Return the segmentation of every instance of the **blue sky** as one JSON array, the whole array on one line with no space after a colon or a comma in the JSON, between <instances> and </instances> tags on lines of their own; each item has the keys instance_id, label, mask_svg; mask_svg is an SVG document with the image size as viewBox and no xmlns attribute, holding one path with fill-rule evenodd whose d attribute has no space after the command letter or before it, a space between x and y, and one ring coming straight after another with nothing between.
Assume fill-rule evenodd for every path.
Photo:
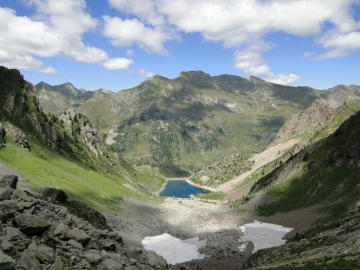
<instances>
[{"instance_id":1,"label":"blue sky","mask_svg":"<svg viewBox=\"0 0 360 270\"><path fill-rule=\"evenodd\" d=\"M360 4L358 0L181 0L174 1L164 0L0 0L0 65L21 70L27 80L35 84L43 80L52 85L70 82L76 87L88 90L95 90L102 87L114 91L133 87L155 74L175 79L181 71L201 70L213 76L224 74L230 74L246 77L253 75L275 83L297 86L308 86L320 89L327 89L339 84L360 84Z\"/></svg>"}]
</instances>

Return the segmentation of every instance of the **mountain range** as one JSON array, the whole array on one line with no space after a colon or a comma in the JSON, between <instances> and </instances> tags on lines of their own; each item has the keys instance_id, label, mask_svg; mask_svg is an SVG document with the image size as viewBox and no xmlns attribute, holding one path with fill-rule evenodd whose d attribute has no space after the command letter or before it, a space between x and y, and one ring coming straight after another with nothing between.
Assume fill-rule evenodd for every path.
<instances>
[{"instance_id":1,"label":"mountain range","mask_svg":"<svg viewBox=\"0 0 360 270\"><path fill-rule=\"evenodd\" d=\"M360 124L360 87L340 85L328 90L318 90L307 87L289 87L269 83L254 77L247 78L225 75L212 77L202 72L182 72L178 78L170 80L157 75L134 88L113 93L103 89L92 92L77 89L69 83L55 87L42 83L36 85L37 91L21 75L19 71L0 67L0 164L19 173L22 187L38 190L46 185L63 189L73 198L80 199L101 211L115 215L127 215L119 205L125 199L149 202L163 200L155 195L164 182L162 173L179 175L198 172L191 177L200 184L223 190L223 185L234 183L221 197L234 195L227 204L238 215L249 213L252 204L256 215L286 225L308 223L303 231L299 230L287 236L288 242L283 246L262 250L241 260L246 262L240 269L359 269L360 251L359 225L360 197L359 193L360 159ZM290 142L289 147L268 156L269 150ZM214 201L206 202L215 193L211 193L200 203L218 204ZM2 210L1 219L13 218L9 213ZM0 256L4 250L7 246L1 241ZM6 229L13 225L6 223ZM228 207L220 202L221 207Z\"/></svg>"},{"instance_id":2,"label":"mountain range","mask_svg":"<svg viewBox=\"0 0 360 270\"><path fill-rule=\"evenodd\" d=\"M160 168L163 174L170 176L186 176L233 154L240 154L246 158L265 149L272 141L279 130L291 116L306 109L317 99L325 100L332 109L340 106L348 97L360 97L360 87L353 85L348 86L342 85L326 90L318 90L308 87L294 87L272 84L255 77L244 78L230 75L211 76L201 71L181 72L178 78L170 79L157 75L132 88L113 93L102 89L92 92L77 89L69 83L52 87L42 82L36 85L37 95L44 110L55 114L67 109L69 105L88 117L99 129L101 136L114 152L119 153L132 164L141 165L151 165Z\"/></svg>"}]
</instances>

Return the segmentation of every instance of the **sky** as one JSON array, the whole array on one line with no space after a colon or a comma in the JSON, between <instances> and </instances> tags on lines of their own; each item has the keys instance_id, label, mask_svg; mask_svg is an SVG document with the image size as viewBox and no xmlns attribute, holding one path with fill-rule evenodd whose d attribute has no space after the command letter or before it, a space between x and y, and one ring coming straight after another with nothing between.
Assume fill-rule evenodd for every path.
<instances>
[{"instance_id":1,"label":"sky","mask_svg":"<svg viewBox=\"0 0 360 270\"><path fill-rule=\"evenodd\" d=\"M172 79L177 77L181 71L201 70L213 76L228 74L244 77L255 76L274 83L296 86L308 86L318 89L327 89L340 84L348 85L353 84L360 85L360 0L155 0L0 0L0 64L6 67L19 69L26 79L34 84L43 81L51 85L56 85L69 82L79 89L94 90L101 88L116 91L133 87L156 74Z\"/></svg>"}]
</instances>

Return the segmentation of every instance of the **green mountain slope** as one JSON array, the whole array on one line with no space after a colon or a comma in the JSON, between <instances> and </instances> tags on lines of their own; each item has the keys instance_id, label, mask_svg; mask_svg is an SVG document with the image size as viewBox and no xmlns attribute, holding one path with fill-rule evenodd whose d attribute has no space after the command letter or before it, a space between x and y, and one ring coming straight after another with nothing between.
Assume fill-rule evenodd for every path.
<instances>
[{"instance_id":1,"label":"green mountain slope","mask_svg":"<svg viewBox=\"0 0 360 270\"><path fill-rule=\"evenodd\" d=\"M177 175L183 171L193 172L212 164L216 161L236 153L240 153L244 156L262 151L272 140L280 128L290 116L305 109L316 99L320 98L339 103L343 103L343 97L360 95L360 88L355 86L351 89L346 87L336 88L329 91L321 91L306 87L290 87L268 83L260 79L252 77L245 79L237 76L225 75L212 77L202 71L182 72L178 78L170 79L159 76L155 76L136 87L118 92L114 95L91 103L87 102L78 108L80 112L86 115L93 121L97 121L103 130L111 130L108 134L108 141L113 151L119 152L133 164L149 164L161 167L164 173L171 175Z\"/></svg>"},{"instance_id":2,"label":"green mountain slope","mask_svg":"<svg viewBox=\"0 0 360 270\"><path fill-rule=\"evenodd\" d=\"M97 130L87 117L78 113L71 109L67 111L59 117L52 114L45 114L38 103L33 86L24 80L19 71L0 67L0 114L2 141L4 147L0 149L0 162L24 175L21 185L41 188L48 186L62 188L74 197L81 199L98 208L119 211L119 209L115 210L118 200L124 197L129 197L141 199L149 199L154 191L160 188L164 180L160 178L151 176L144 172L137 171L121 158L116 159L110 155L107 149L98 137Z\"/></svg>"},{"instance_id":3,"label":"green mountain slope","mask_svg":"<svg viewBox=\"0 0 360 270\"><path fill-rule=\"evenodd\" d=\"M42 107L45 112L50 113L57 115L61 114L66 110L70 108L76 108L88 101L91 102L91 101L100 100L114 93L110 91L105 89L99 89L95 91L86 91L83 89L77 89L70 83L60 84L62 85L51 86L44 82L40 82L35 86L37 98L39 99Z\"/></svg>"},{"instance_id":4,"label":"green mountain slope","mask_svg":"<svg viewBox=\"0 0 360 270\"><path fill-rule=\"evenodd\" d=\"M266 188L270 194L279 196L279 200L274 203L262 206L259 211L265 215L270 215L279 211L285 212L300 208L311 206L319 203L328 204L323 210L331 215L329 217L338 217L346 211L346 207L355 201L360 199L360 194L358 189L360 172L360 139L359 135L360 121L360 110L348 119L331 135L305 148L291 158L286 162L256 182L252 188L252 193Z\"/></svg>"},{"instance_id":5,"label":"green mountain slope","mask_svg":"<svg viewBox=\"0 0 360 270\"><path fill-rule=\"evenodd\" d=\"M260 205L256 208L260 215L270 216L276 213L286 213L298 209L317 209L318 214L323 215L311 229L296 233L284 246L261 250L250 257L244 269L339 269L359 269L360 247L360 195L359 188L360 166L360 111L357 111L340 126L333 134L320 140L305 148L255 183L252 188L252 193L262 190L275 197L273 202Z\"/></svg>"}]
</instances>

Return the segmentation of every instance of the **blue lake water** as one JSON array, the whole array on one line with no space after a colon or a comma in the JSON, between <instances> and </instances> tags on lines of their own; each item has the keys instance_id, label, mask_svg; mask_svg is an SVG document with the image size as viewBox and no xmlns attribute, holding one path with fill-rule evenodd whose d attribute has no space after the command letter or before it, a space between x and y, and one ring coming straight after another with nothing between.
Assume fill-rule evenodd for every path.
<instances>
[{"instance_id":1,"label":"blue lake water","mask_svg":"<svg viewBox=\"0 0 360 270\"><path fill-rule=\"evenodd\" d=\"M199 188L192 185L183 180L171 180L167 182L167 183L164 190L159 194L160 196L173 197L173 196L179 198L190 198L190 195L193 194L205 193L209 193L209 191L204 189Z\"/></svg>"}]
</instances>

